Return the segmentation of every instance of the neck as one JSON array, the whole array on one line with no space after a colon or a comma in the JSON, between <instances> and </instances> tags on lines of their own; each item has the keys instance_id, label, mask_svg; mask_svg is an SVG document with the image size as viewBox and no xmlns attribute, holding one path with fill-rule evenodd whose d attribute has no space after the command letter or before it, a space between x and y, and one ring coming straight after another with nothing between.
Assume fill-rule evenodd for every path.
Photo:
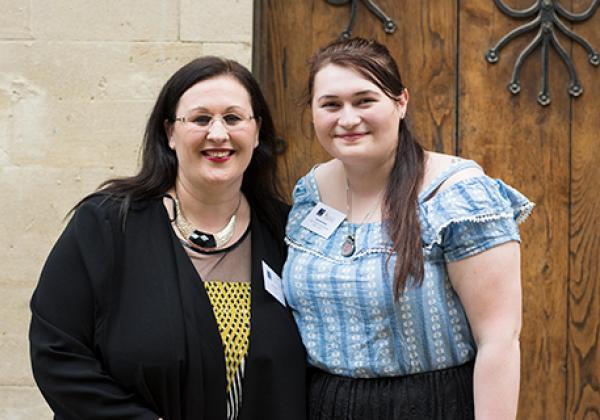
<instances>
[{"instance_id":1,"label":"neck","mask_svg":"<svg viewBox=\"0 0 600 420\"><path fill-rule=\"evenodd\" d=\"M241 185L232 186L232 185L196 188L178 178L175 187L174 192L178 199L181 207L181 210L185 217L192 225L210 232L220 230L226 224L240 203ZM238 210L238 216L242 209L242 204Z\"/></svg>"},{"instance_id":2,"label":"neck","mask_svg":"<svg viewBox=\"0 0 600 420\"><path fill-rule=\"evenodd\" d=\"M391 166L386 164L369 166L357 166L345 164L342 164L342 169L352 193L356 197L360 197L371 198L377 195L386 188L390 172L391 172Z\"/></svg>"},{"instance_id":3,"label":"neck","mask_svg":"<svg viewBox=\"0 0 600 420\"><path fill-rule=\"evenodd\" d=\"M348 220L355 223L365 223L374 220L381 220L381 215L380 209L389 174L389 171L384 170L380 167L367 168L363 167L358 168L350 165L344 165L342 169L345 177L346 187L346 212Z\"/></svg>"}]
</instances>

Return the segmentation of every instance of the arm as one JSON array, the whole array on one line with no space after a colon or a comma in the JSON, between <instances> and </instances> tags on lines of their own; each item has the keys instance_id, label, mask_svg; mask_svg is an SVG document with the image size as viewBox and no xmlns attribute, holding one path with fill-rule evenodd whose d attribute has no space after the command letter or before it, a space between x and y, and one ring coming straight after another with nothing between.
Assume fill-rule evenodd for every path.
<instances>
[{"instance_id":1,"label":"arm","mask_svg":"<svg viewBox=\"0 0 600 420\"><path fill-rule=\"evenodd\" d=\"M96 345L98 318L98 290L99 280L112 274L112 233L109 225L98 208L85 203L76 213L54 247L47 260L31 302L30 348L33 373L39 388L57 417L65 419L115 419L119 418L156 420L158 416L148 409L135 393L123 389L106 371L99 357Z\"/></svg>"},{"instance_id":2,"label":"arm","mask_svg":"<svg viewBox=\"0 0 600 420\"><path fill-rule=\"evenodd\" d=\"M521 326L520 252L518 242L511 241L459 261L448 263L449 277L463 304L477 345L477 351L474 374L474 388L475 414L477 420L515 420L518 402L520 367L519 337Z\"/></svg>"}]
</instances>

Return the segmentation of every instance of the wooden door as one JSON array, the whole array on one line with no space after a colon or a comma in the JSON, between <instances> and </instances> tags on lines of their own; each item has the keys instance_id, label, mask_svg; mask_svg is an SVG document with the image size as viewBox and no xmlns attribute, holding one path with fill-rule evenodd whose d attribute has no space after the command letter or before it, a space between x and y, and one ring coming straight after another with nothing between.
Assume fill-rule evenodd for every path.
<instances>
[{"instance_id":1,"label":"wooden door","mask_svg":"<svg viewBox=\"0 0 600 420\"><path fill-rule=\"evenodd\" d=\"M521 93L513 96L507 89L516 57L528 44L537 30L511 41L503 50L499 61L493 66L484 59L485 52L510 30L528 21L508 17L490 0L423 1L378 0L377 5L397 22L395 34L386 35L380 22L359 1L353 34L377 39L386 44L395 55L411 95L410 114L414 131L427 149L473 158L483 166L489 175L501 178L524 193L537 204L532 216L522 227L522 272L524 295L524 317L522 337L522 373L519 419L600 419L600 358L598 352L600 325L600 196L598 189L600 177L600 69L589 64L586 51L562 35L558 38L572 58L585 92L576 100L567 94L568 74L556 51L550 52L548 80L553 102L545 108L536 102L541 80L540 51L536 51L525 62L521 71ZM319 47L340 35L350 17L350 6L330 6L325 0L255 0L254 70L266 93L288 152L281 158L281 173L289 192L296 180L315 164L329 158L312 135L309 111L302 103L307 74L306 59ZM586 21L568 25L600 50L600 11ZM591 5L590 0L562 1L566 9L580 13ZM534 0L509 0L510 7L523 9L531 5Z\"/></svg>"}]
</instances>

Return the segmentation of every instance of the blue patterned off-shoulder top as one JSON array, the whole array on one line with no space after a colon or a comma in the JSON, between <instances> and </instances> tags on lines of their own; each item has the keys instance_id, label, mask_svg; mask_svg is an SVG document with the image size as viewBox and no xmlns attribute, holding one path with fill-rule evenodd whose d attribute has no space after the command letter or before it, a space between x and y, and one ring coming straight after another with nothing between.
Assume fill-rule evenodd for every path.
<instances>
[{"instance_id":1,"label":"blue patterned off-shoulder top","mask_svg":"<svg viewBox=\"0 0 600 420\"><path fill-rule=\"evenodd\" d=\"M297 323L311 365L336 375L367 378L404 375L453 367L474 359L476 348L463 307L448 278L446 263L468 257L509 241L520 241L518 224L528 216L534 205L524 195L501 181L482 175L459 181L436 194L431 195L448 178L459 171L471 167L480 168L474 161L458 159L418 196L425 275L421 287L409 287L398 301L393 298L393 270L395 259L391 243L380 222L353 225L356 235L356 251L349 257L342 256L341 249L349 228L345 220L327 240L300 225L320 199L315 178L314 169L298 181L293 193L293 204L286 231L286 242L289 247L288 258L282 273L285 297Z\"/></svg>"}]
</instances>

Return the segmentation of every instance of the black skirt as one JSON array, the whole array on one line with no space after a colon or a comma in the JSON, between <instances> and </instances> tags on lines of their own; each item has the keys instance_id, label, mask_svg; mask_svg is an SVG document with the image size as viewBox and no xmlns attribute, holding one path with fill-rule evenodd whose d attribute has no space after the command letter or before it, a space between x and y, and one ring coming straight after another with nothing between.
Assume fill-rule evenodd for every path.
<instances>
[{"instance_id":1,"label":"black skirt","mask_svg":"<svg viewBox=\"0 0 600 420\"><path fill-rule=\"evenodd\" d=\"M399 377L364 379L332 375L317 369L312 370L309 386L309 420L443 420L474 420L473 389L473 361L464 365L447 369Z\"/></svg>"}]
</instances>

